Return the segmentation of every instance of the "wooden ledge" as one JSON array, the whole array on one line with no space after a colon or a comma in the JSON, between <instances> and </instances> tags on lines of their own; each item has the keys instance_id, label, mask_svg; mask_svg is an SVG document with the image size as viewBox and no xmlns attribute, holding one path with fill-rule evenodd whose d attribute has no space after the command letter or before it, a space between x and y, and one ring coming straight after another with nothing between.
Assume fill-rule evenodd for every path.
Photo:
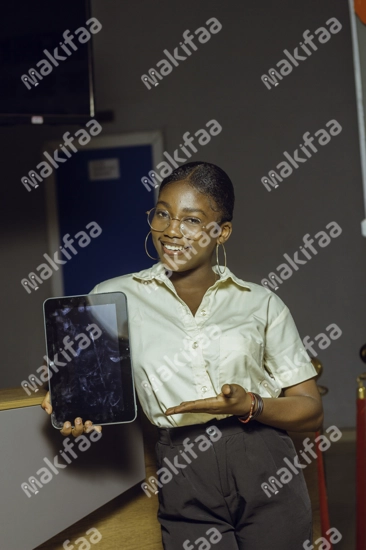
<instances>
[{"instance_id":1,"label":"wooden ledge","mask_svg":"<svg viewBox=\"0 0 366 550\"><path fill-rule=\"evenodd\" d=\"M8 388L0 390L0 410L8 410L17 408L21 408L31 406L40 405L42 402L47 392L46 389L41 388L35 393L30 394L32 395L27 395L25 391L21 386L16 388Z\"/></svg>"}]
</instances>

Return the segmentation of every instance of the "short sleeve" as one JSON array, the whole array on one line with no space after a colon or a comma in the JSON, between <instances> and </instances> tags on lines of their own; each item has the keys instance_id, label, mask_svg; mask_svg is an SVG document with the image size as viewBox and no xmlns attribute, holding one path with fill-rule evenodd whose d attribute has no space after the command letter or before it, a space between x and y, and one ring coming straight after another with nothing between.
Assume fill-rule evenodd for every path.
<instances>
[{"instance_id":1,"label":"short sleeve","mask_svg":"<svg viewBox=\"0 0 366 550\"><path fill-rule=\"evenodd\" d=\"M88 293L91 294L97 294L99 292L98 289L99 284L98 284Z\"/></svg>"},{"instance_id":2,"label":"short sleeve","mask_svg":"<svg viewBox=\"0 0 366 550\"><path fill-rule=\"evenodd\" d=\"M311 360L305 349L292 316L289 309L277 295L272 294L269 302L268 313L268 322L266 330L266 337L264 355L264 362L265 366L270 372L281 388L290 387L305 381L317 375L317 371L311 362Z\"/></svg>"}]
</instances>

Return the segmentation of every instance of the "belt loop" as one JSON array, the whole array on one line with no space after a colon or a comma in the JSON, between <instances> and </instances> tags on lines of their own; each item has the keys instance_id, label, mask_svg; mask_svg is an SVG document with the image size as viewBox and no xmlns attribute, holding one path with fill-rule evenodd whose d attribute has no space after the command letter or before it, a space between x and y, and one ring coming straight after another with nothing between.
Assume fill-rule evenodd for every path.
<instances>
[{"instance_id":1,"label":"belt loop","mask_svg":"<svg viewBox=\"0 0 366 550\"><path fill-rule=\"evenodd\" d=\"M172 429L170 428L167 429L168 435L170 446L171 449L174 449L174 446L171 435L172 433Z\"/></svg>"}]
</instances>

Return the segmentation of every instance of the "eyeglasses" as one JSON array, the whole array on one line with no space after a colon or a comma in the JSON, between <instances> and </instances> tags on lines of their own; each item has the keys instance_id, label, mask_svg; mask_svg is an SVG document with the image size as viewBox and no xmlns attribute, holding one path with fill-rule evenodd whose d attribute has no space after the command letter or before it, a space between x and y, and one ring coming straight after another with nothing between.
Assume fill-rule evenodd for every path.
<instances>
[{"instance_id":1,"label":"eyeglasses","mask_svg":"<svg viewBox=\"0 0 366 550\"><path fill-rule=\"evenodd\" d=\"M171 220L177 220L181 222L179 227L183 236L187 238L195 238L201 233L205 226L199 218L188 216L181 218L172 218L168 211L157 207L155 207L146 212L149 226L155 231L162 232L169 227Z\"/></svg>"}]
</instances>

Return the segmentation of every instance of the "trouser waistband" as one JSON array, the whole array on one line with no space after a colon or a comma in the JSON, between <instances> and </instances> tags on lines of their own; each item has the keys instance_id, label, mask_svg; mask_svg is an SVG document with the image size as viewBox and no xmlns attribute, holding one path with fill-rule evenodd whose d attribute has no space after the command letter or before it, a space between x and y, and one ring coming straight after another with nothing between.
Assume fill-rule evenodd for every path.
<instances>
[{"instance_id":1,"label":"trouser waistband","mask_svg":"<svg viewBox=\"0 0 366 550\"><path fill-rule=\"evenodd\" d=\"M240 422L236 416L231 416L224 419L214 419L206 423L190 425L181 427L169 428L158 428L158 441L163 444L174 445L182 444L187 437L193 438L196 436L204 434L213 435L215 432L215 426L219 429L223 436L227 435L231 435L245 431L252 431L254 424L258 425L258 423L254 421L252 423L244 424Z\"/></svg>"}]
</instances>

